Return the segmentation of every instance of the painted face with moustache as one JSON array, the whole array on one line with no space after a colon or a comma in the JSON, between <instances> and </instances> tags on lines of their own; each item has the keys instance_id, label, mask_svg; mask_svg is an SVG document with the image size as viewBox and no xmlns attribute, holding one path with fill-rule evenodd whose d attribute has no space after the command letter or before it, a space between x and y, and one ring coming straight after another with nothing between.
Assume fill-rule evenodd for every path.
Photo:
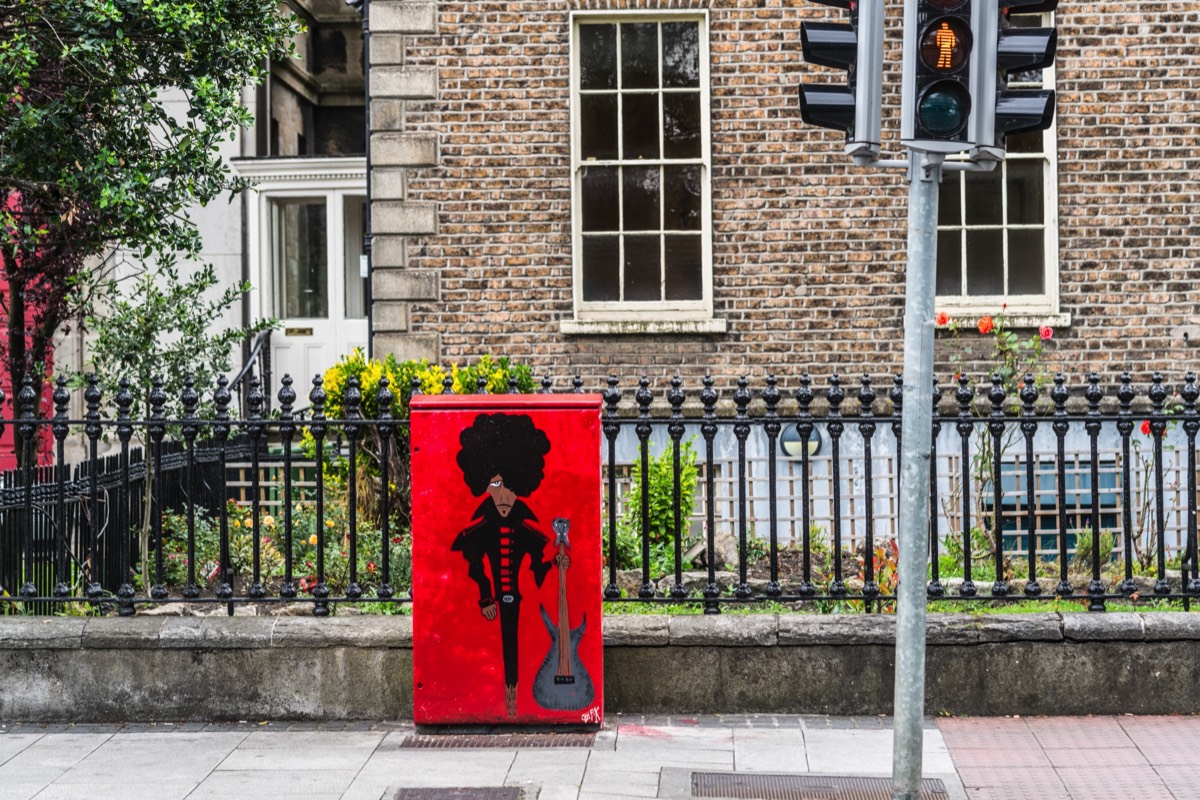
<instances>
[{"instance_id":1,"label":"painted face with moustache","mask_svg":"<svg viewBox=\"0 0 1200 800\"><path fill-rule=\"evenodd\" d=\"M490 480L486 490L493 501L501 517L507 517L510 512L517 497L516 493L505 485L503 478L500 474L496 474Z\"/></svg>"}]
</instances>

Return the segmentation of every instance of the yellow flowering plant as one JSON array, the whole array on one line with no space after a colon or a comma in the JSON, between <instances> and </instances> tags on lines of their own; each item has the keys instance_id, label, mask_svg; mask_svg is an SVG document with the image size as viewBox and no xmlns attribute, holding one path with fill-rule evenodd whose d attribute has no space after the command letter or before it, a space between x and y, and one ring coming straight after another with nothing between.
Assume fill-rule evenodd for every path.
<instances>
[{"instance_id":1,"label":"yellow flowering plant","mask_svg":"<svg viewBox=\"0 0 1200 800\"><path fill-rule=\"evenodd\" d=\"M323 374L323 387L326 397L324 413L329 420L343 420L346 413L346 397L352 377L358 379L361 398L359 413L366 420L378 419L380 414L379 399L380 382L386 377L392 398L389 411L394 420L407 420L414 382L426 395L441 395L448 389L455 394L476 394L482 384L484 392L494 394L508 392L512 380L520 393L532 393L536 387L530 366L511 362L507 357L481 356L475 363L462 366L453 363L448 369L425 360L398 361L391 353L381 359L367 358L363 350L355 348ZM380 524L382 502L382 442L377 425L363 426L359 441L358 474L358 493L361 514L375 524ZM394 439L388 451L389 506L395 530L407 530L410 518L410 494L406 424L394 428ZM346 480L350 466L340 453L328 452L325 471ZM307 431L304 436L304 448L315 457L315 442Z\"/></svg>"}]
</instances>

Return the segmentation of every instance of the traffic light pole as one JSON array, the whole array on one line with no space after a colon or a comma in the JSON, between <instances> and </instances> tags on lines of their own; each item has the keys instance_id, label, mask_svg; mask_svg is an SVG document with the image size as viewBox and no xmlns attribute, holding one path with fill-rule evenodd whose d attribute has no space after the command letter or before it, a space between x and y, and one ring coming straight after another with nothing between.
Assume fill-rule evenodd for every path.
<instances>
[{"instance_id":1,"label":"traffic light pole","mask_svg":"<svg viewBox=\"0 0 1200 800\"><path fill-rule=\"evenodd\" d=\"M925 675L926 585L927 538L930 518L929 494L932 444L933 366L938 195L944 154L910 150L910 181L904 326L903 403L900 462L899 549L894 699L893 800L920 800L921 790Z\"/></svg>"}]
</instances>

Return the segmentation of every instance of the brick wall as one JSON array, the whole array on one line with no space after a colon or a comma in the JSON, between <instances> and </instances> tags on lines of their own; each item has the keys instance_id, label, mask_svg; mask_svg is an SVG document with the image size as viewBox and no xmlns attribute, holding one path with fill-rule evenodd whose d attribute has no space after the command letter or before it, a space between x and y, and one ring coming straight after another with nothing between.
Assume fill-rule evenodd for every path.
<instances>
[{"instance_id":1,"label":"brick wall","mask_svg":"<svg viewBox=\"0 0 1200 800\"><path fill-rule=\"evenodd\" d=\"M801 124L796 89L798 81L840 80L840 74L804 64L800 50L800 21L838 18L838 10L797 1L499 3L441 0L430 13L437 29L411 30L391 43L390 63L410 75L436 75L436 89L377 97L372 110L376 139L397 132L436 139L437 157L407 164L391 198L376 198L375 223L377 284L387 280L411 288L377 295L377 307L398 306L397 323L377 332L376 348L463 362L485 352L508 355L557 375L580 372L591 387L609 373L696 377L710 369L724 386L738 374L858 373L889 374L901 370L907 185L902 172L853 168L841 151L840 135ZM1173 382L1200 364L1200 299L1195 294L1200 248L1200 1L1129 0L1097 6L1065 5L1058 15L1057 83L1060 306L1072 322L1047 345L1048 366L1070 371L1134 372L1140 381L1159 369ZM728 331L717 335L564 335L558 325L572 316L570 195L569 16L569 9L707 9L710 40L714 310ZM897 156L901 3L888 0L883 151ZM415 209L429 213L423 225L392 235L387 221ZM986 357L968 361L969 372L985 368L987 347L968 333L961 340ZM945 339L938 349L943 372L951 371ZM371 7L409 8L417 3L375 1Z\"/></svg>"}]
</instances>

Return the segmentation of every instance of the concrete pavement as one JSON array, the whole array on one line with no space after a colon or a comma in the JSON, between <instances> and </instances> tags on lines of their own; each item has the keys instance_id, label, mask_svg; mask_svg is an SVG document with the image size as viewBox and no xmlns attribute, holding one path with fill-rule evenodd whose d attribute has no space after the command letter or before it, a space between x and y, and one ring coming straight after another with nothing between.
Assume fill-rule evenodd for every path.
<instances>
[{"instance_id":1,"label":"concrete pavement","mask_svg":"<svg viewBox=\"0 0 1200 800\"><path fill-rule=\"evenodd\" d=\"M577 737L527 735L507 738L418 735L410 723L174 723L111 725L42 725L11 722L0 726L0 795L6 800L214 800L232 797L302 796L309 800L392 800L398 793L413 800L504 798L504 792L455 794L452 789L469 787L520 788L525 800L618 800L634 798L691 798L699 776L729 786L773 775L887 777L891 774L892 734L889 718L764 715L647 717L614 714L590 742ZM1044 800L1102 800L1106 798L1196 798L1200 793L1200 717L1101 717L1093 718L986 718L926 720L924 776L943 782L939 800L984 800L1028 794ZM754 794L742 787L737 797L837 797L831 794Z\"/></svg>"}]
</instances>

